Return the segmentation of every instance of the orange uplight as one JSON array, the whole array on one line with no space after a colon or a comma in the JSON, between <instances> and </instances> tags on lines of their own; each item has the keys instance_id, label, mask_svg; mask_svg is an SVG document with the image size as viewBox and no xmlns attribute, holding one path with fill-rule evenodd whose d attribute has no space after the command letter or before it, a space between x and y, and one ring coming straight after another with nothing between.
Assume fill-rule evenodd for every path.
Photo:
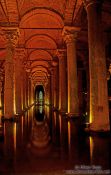
<instances>
[{"instance_id":1,"label":"orange uplight","mask_svg":"<svg viewBox=\"0 0 111 175\"><path fill-rule=\"evenodd\" d=\"M93 139L90 135L89 139L90 143L90 157L92 163L93 154L94 144Z\"/></svg>"},{"instance_id":2,"label":"orange uplight","mask_svg":"<svg viewBox=\"0 0 111 175\"><path fill-rule=\"evenodd\" d=\"M69 120L68 123L68 143L69 149L70 151L71 141L71 125Z\"/></svg>"},{"instance_id":3,"label":"orange uplight","mask_svg":"<svg viewBox=\"0 0 111 175\"><path fill-rule=\"evenodd\" d=\"M16 126L17 128L16 123L14 123L13 131L14 141L14 151L16 154L16 128L17 130Z\"/></svg>"}]
</instances>

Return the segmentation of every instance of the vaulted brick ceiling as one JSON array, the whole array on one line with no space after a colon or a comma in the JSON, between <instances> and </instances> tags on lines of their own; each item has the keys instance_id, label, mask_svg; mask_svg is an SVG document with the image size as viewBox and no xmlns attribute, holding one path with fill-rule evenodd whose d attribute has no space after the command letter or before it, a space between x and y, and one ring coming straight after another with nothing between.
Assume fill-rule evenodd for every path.
<instances>
[{"instance_id":1,"label":"vaulted brick ceiling","mask_svg":"<svg viewBox=\"0 0 111 175\"><path fill-rule=\"evenodd\" d=\"M55 51L59 48L65 47L62 36L62 30L65 25L80 26L81 30L79 34L77 43L78 55L82 60L84 53L87 49L87 18L85 10L83 6L82 0L24 0L0 0L0 26L3 27L13 26L14 27L19 27L20 34L17 46L15 47L25 49L25 53L24 60L31 72L32 78L36 81L47 81L47 78L50 73L50 67L51 69L53 59L55 55ZM104 30L111 30L111 4L110 0L105 0L103 4L102 10L103 18L102 16L104 26ZM2 34L0 31L0 60L4 61L5 57L5 46Z\"/></svg>"}]
</instances>

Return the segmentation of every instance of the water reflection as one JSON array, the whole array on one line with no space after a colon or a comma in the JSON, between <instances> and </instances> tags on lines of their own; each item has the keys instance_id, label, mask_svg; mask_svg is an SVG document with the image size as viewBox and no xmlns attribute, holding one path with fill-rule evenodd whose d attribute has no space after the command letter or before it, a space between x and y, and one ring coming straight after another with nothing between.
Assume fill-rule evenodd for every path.
<instances>
[{"instance_id":1,"label":"water reflection","mask_svg":"<svg viewBox=\"0 0 111 175\"><path fill-rule=\"evenodd\" d=\"M32 145L37 147L40 148L46 147L49 143L50 139L49 127L48 124L47 119L45 115L43 106L38 106L34 108L36 109L35 110L34 112L35 116L33 120L32 128L31 139L31 143Z\"/></svg>"},{"instance_id":2,"label":"water reflection","mask_svg":"<svg viewBox=\"0 0 111 175\"><path fill-rule=\"evenodd\" d=\"M93 136L86 135L84 132L79 129L78 121L71 119L67 119L63 116L55 112L51 112L50 108L42 106L36 106L31 109L22 116L19 119L17 123L11 122L7 122L1 123L2 129L3 140L0 140L0 161L1 159L0 168L0 174L40 174L42 172L51 172L52 175L54 174L53 172L59 171L61 172L66 169L73 169L77 165L101 165L103 169L110 169L109 162L109 155L110 149L109 138L105 137Z\"/></svg>"},{"instance_id":3,"label":"water reflection","mask_svg":"<svg viewBox=\"0 0 111 175\"><path fill-rule=\"evenodd\" d=\"M93 161L92 157L93 159L93 154L94 144L93 139L90 135L89 139L90 141L90 157L91 163L92 165L92 159Z\"/></svg>"},{"instance_id":4,"label":"water reflection","mask_svg":"<svg viewBox=\"0 0 111 175\"><path fill-rule=\"evenodd\" d=\"M17 124L15 123L14 122L13 129L13 133L14 145L14 152L16 155L16 134L17 130L16 132L17 128Z\"/></svg>"}]
</instances>

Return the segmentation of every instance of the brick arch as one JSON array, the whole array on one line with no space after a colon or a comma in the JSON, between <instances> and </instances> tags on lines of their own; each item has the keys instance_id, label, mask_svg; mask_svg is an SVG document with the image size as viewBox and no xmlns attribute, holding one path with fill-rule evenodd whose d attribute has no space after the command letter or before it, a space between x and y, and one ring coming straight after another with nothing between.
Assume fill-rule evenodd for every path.
<instances>
[{"instance_id":1,"label":"brick arch","mask_svg":"<svg viewBox=\"0 0 111 175\"><path fill-rule=\"evenodd\" d=\"M21 20L19 26L25 28L31 28L31 27L35 28L39 27L40 28L58 27L62 28L64 25L63 20L60 14L54 10L45 8L34 8L32 9L31 9L24 14L21 18ZM51 25L50 27L49 25L49 20Z\"/></svg>"}]
</instances>

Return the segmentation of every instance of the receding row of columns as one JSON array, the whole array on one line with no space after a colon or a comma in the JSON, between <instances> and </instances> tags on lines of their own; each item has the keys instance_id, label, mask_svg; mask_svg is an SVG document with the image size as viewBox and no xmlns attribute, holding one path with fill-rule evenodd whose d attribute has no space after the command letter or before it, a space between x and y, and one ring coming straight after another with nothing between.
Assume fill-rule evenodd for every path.
<instances>
[{"instance_id":1,"label":"receding row of columns","mask_svg":"<svg viewBox=\"0 0 111 175\"><path fill-rule=\"evenodd\" d=\"M84 0L84 4L87 12L88 24L88 32L89 54L89 82L90 86L89 95L90 102L89 103L89 116L90 128L93 130L109 130L109 119L108 102L107 85L107 81L105 55L105 47L102 39L103 35L101 24L100 6L101 4L99 0ZM66 44L66 50L62 49L58 49L57 55L59 62L59 67L55 66L49 78L49 82L46 88L47 93L46 94L46 101L50 103L51 95L52 97L52 105L63 113L67 113L70 116L79 116L79 102L78 85L77 64L76 45L77 35L81 29L77 27L73 27L65 26L62 35L64 40ZM22 63L20 54L15 55L15 47L19 33L16 29L4 29L4 31L7 43L6 46L7 51L7 55L5 61L5 75L4 98L4 109L5 117L8 118L12 117L15 113L19 113L28 106L32 103L33 90L31 81L28 77L26 71L22 68L23 64Z\"/></svg>"},{"instance_id":2,"label":"receding row of columns","mask_svg":"<svg viewBox=\"0 0 111 175\"><path fill-rule=\"evenodd\" d=\"M88 24L88 32L89 54L89 107L89 117L90 129L96 131L101 130L106 131L110 129L109 120L108 94L107 85L107 74L106 67L105 48L103 40L103 33L101 25L101 10L100 12L101 6L101 2L98 0L92 0L86 1L84 0L84 4L87 12ZM63 38L66 44L66 50L67 51L58 49L58 54L57 54L59 62L59 71L57 77L58 75L59 82L59 101L58 99L59 106L59 110L62 112L66 113L70 116L79 116L79 112L78 83L77 68L76 47L76 43L77 35L80 30L80 28L76 27L71 27L65 26L63 30ZM55 82L55 86L58 86L56 83Z\"/></svg>"},{"instance_id":3,"label":"receding row of columns","mask_svg":"<svg viewBox=\"0 0 111 175\"><path fill-rule=\"evenodd\" d=\"M28 76L26 70L24 69L23 62L23 57L24 57L22 49L15 49L17 41L19 34L17 29L15 28L10 28L6 29L7 28L3 29L4 34L6 43L6 49L5 68L5 73L4 92L4 114L6 119L13 118L15 114L20 114L30 106L33 102L33 89L31 81Z\"/></svg>"}]
</instances>

